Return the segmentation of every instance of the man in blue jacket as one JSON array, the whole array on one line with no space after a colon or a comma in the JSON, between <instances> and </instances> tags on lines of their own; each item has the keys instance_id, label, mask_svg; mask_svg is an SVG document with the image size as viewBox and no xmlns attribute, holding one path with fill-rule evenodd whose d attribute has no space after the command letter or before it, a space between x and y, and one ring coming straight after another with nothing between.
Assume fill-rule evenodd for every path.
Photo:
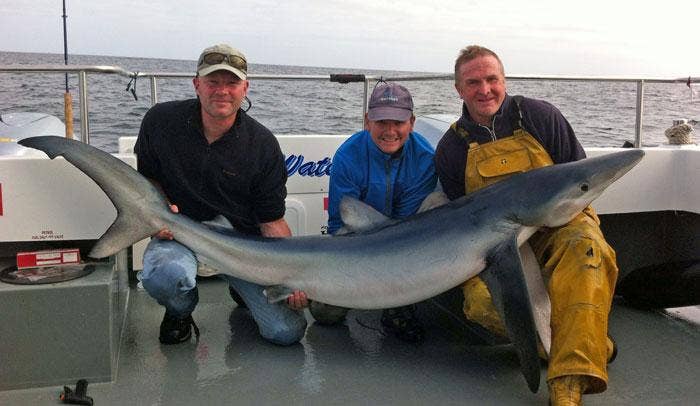
<instances>
[{"instance_id":1,"label":"man in blue jacket","mask_svg":"<svg viewBox=\"0 0 700 406\"><path fill-rule=\"evenodd\" d=\"M437 180L433 163L434 150L428 141L412 129L415 121L412 97L406 88L397 84L381 82L374 90L369 101L369 108L365 118L365 129L353 135L340 146L333 159L329 184L328 233L335 234L344 225L340 215L340 201L345 196L350 196L366 203L389 218L402 219L414 214L428 194L434 191ZM382 323L385 329L404 341L421 342L424 334L422 327L415 318L413 305L399 308L384 310L382 317ZM309 309L318 322L334 325L344 319L348 309L312 302Z\"/></svg>"}]
</instances>

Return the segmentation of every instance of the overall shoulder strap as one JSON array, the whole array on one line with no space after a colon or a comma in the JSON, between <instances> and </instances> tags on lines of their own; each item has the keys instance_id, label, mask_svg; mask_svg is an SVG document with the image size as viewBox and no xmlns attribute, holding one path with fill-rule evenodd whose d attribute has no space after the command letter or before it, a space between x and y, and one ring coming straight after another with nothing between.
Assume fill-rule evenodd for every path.
<instances>
[{"instance_id":1,"label":"overall shoulder strap","mask_svg":"<svg viewBox=\"0 0 700 406\"><path fill-rule=\"evenodd\" d=\"M458 126L458 122L457 121L451 124L450 128L461 138L467 140L469 136L469 132L463 128Z\"/></svg>"},{"instance_id":2,"label":"overall shoulder strap","mask_svg":"<svg viewBox=\"0 0 700 406\"><path fill-rule=\"evenodd\" d=\"M523 129L523 126L522 121L523 117L521 108L521 104L523 100L523 96L521 95L516 95L512 97L512 98L514 102L516 115L514 124L515 128L513 129Z\"/></svg>"}]
</instances>

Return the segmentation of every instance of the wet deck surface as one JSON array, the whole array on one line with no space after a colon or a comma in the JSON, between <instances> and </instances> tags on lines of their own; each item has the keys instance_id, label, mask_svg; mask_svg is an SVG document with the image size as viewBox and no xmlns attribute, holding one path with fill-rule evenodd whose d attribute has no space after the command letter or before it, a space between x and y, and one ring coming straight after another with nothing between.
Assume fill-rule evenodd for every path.
<instances>
[{"instance_id":1,"label":"wet deck surface","mask_svg":"<svg viewBox=\"0 0 700 406\"><path fill-rule=\"evenodd\" d=\"M110 383L89 383L88 392L97 405L153 405L294 404L317 405L340 404L424 405L435 404L524 405L546 405L548 396L543 365L541 386L537 395L530 392L520 372L515 354L509 345L493 346L474 344L477 340L459 328L435 324L430 327L424 345L412 345L384 335L379 328L379 311L351 311L345 326L327 327L314 324L311 318L305 338L299 344L289 347L279 347L268 343L259 337L256 326L246 310L238 309L229 297L226 285L217 279L200 283L200 302L193 316L201 331L201 340L174 346L160 346L157 337L163 310L142 290L132 288L125 332L122 342L117 380ZM700 307L660 312L639 311L616 302L611 316L610 329L620 348L619 357L610 367L610 388L603 394L585 396L586 405L695 404L700 398ZM43 405L60 404L58 397L62 387L43 388L0 392L0 405ZM76 382L65 382L73 388Z\"/></svg>"}]
</instances>

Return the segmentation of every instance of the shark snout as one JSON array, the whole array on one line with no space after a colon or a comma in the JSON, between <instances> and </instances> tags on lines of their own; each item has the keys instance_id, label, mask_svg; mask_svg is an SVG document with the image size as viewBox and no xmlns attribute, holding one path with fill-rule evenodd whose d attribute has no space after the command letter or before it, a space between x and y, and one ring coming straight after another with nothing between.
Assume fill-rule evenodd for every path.
<instances>
[{"instance_id":1,"label":"shark snout","mask_svg":"<svg viewBox=\"0 0 700 406\"><path fill-rule=\"evenodd\" d=\"M600 187L605 188L623 176L639 163L645 154L643 150L639 149L630 149L625 151L608 154L586 160L591 171L591 180Z\"/></svg>"}]
</instances>

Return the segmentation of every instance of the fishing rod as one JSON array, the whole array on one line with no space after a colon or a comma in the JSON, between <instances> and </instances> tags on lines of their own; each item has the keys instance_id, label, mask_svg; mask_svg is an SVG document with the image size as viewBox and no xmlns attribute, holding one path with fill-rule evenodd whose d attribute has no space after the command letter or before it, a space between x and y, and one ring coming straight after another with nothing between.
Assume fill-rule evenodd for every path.
<instances>
[{"instance_id":1,"label":"fishing rod","mask_svg":"<svg viewBox=\"0 0 700 406\"><path fill-rule=\"evenodd\" d=\"M65 134L66 138L73 138L73 122L72 99L69 89L68 76L68 71L65 74L65 85L64 104L65 126ZM62 17L63 21L64 63L66 65L68 65L67 30L67 26L66 22L67 18L66 9L66 1L63 0L63 13Z\"/></svg>"}]
</instances>

